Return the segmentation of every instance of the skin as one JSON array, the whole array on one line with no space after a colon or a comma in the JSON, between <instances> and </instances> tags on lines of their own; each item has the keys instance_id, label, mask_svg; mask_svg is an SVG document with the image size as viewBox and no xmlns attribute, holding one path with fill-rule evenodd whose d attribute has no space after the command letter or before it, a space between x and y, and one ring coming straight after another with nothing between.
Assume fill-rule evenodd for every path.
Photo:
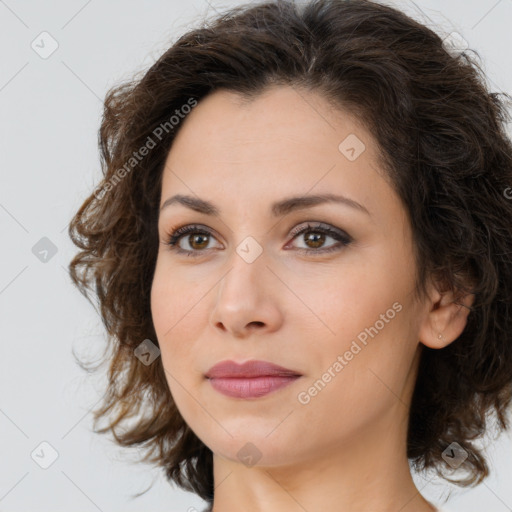
<instances>
[{"instance_id":1,"label":"skin","mask_svg":"<svg viewBox=\"0 0 512 512\"><path fill-rule=\"evenodd\" d=\"M214 512L298 512L322 510L397 512L428 512L436 509L420 495L412 480L406 456L407 418L422 345L440 349L455 340L465 327L468 309L455 304L452 292L440 293L432 282L428 299L414 300L414 267L412 235L407 213L378 165L376 141L357 119L343 110L335 111L319 93L275 85L249 103L233 92L217 91L202 100L185 119L169 153L163 172L161 203L174 194L186 194L212 201L222 213L216 218L175 203L161 210L158 224L160 243L151 296L152 314L169 388L186 423L214 454ZM215 364L227 358L240 363L252 359L266 360L297 371L303 376L285 388L253 400L230 398L214 390L204 374ZM370 215L338 203L326 203L275 218L270 213L271 203L285 198L319 193L342 194L364 205ZM402 308L373 337L337 372L332 369L339 355L343 356L362 331L374 325L397 302ZM314 231L294 236L291 229L318 221L347 233L353 241L345 247L329 235L315 243ZM196 223L211 230L204 240L185 233L179 242L181 249L201 254L196 258L177 253L165 242L174 228ZM352 162L337 147L351 133L364 142L366 149ZM235 249L248 237L254 237L263 252L250 264ZM306 404L299 402L298 394L307 390L331 368L331 380ZM247 464L236 454L244 447L259 460ZM321 249L336 246L338 250L322 254ZM470 307L473 297L468 297L464 304Z\"/></svg>"}]
</instances>

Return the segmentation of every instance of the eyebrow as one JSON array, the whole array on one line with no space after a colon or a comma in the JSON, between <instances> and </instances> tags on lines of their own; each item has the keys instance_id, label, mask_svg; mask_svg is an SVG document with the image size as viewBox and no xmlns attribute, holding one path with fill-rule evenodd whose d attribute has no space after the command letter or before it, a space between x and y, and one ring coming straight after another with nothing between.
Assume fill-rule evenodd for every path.
<instances>
[{"instance_id":1,"label":"eyebrow","mask_svg":"<svg viewBox=\"0 0 512 512\"><path fill-rule=\"evenodd\" d=\"M368 210L361 204L350 198L340 195L328 193L324 194L301 196L287 198L276 202L271 205L271 214L275 217L283 216L293 211L305 209L327 203L335 203L347 206L371 216ZM160 211L173 204L180 204L197 212L216 217L220 217L220 210L212 203L206 200L196 197L178 194L167 199L161 206Z\"/></svg>"}]
</instances>

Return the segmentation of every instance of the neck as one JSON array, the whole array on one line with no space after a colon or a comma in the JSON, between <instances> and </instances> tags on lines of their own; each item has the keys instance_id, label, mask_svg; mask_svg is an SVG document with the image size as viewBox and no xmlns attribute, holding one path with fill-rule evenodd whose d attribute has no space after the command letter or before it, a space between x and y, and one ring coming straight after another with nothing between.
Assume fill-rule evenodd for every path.
<instances>
[{"instance_id":1,"label":"neck","mask_svg":"<svg viewBox=\"0 0 512 512\"><path fill-rule=\"evenodd\" d=\"M215 492L212 512L300 512L316 510L358 512L368 511L383 512L435 512L435 508L421 496L413 481L405 451L405 438L407 430L407 413L401 415L395 409L373 425L351 437L350 442L342 443L288 464L269 466L256 465L249 467L237 461L213 455ZM402 421L396 425L397 412ZM402 403L397 402L397 407L405 409Z\"/></svg>"}]
</instances>

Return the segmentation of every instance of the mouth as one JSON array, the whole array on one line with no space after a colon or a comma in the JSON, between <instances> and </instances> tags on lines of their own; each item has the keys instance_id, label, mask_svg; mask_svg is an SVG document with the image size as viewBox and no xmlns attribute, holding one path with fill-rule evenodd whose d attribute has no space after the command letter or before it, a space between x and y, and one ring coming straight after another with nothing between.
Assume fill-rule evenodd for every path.
<instances>
[{"instance_id":1,"label":"mouth","mask_svg":"<svg viewBox=\"0 0 512 512\"><path fill-rule=\"evenodd\" d=\"M298 379L303 375L298 372L266 361L249 361L243 364L239 364L233 361L222 361L211 368L205 375L214 389L219 392L227 396L234 398L251 399L260 398L285 387Z\"/></svg>"},{"instance_id":2,"label":"mouth","mask_svg":"<svg viewBox=\"0 0 512 512\"><path fill-rule=\"evenodd\" d=\"M298 372L267 361L253 360L239 364L231 360L225 360L211 367L205 375L208 378L245 378L268 377L295 377L302 375Z\"/></svg>"},{"instance_id":3,"label":"mouth","mask_svg":"<svg viewBox=\"0 0 512 512\"><path fill-rule=\"evenodd\" d=\"M235 398L249 399L260 398L280 389L290 384L301 377L300 376L288 377L280 377L262 376L264 377L242 378L213 378L209 380L213 389L227 396Z\"/></svg>"}]
</instances>

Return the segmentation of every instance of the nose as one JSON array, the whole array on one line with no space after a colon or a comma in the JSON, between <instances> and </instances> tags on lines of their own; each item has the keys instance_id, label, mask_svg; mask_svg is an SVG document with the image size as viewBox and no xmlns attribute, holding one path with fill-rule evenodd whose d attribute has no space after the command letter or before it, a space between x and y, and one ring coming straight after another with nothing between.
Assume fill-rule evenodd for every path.
<instances>
[{"instance_id":1,"label":"nose","mask_svg":"<svg viewBox=\"0 0 512 512\"><path fill-rule=\"evenodd\" d=\"M244 338L252 335L256 332L265 333L270 333L280 328L283 320L283 312L281 307L279 283L274 274L267 266L268 261L263 254L250 264L234 252L231 267L221 280L215 293L214 304L209 321L215 329L223 331L237 338Z\"/></svg>"}]
</instances>

